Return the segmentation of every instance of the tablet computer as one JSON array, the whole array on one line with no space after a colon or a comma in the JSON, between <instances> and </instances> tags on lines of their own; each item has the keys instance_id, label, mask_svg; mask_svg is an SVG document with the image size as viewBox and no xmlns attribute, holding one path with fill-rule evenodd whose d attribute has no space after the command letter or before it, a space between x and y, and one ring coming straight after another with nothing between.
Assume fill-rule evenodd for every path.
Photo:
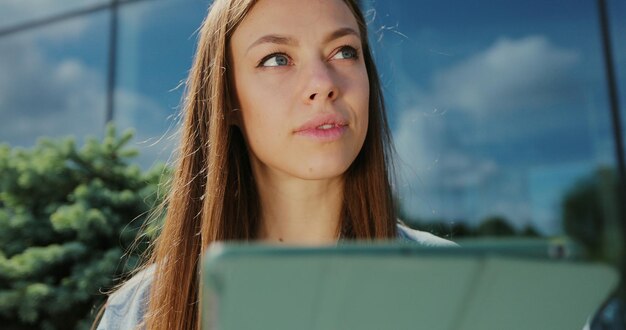
<instances>
[{"instance_id":1,"label":"tablet computer","mask_svg":"<svg viewBox=\"0 0 626 330\"><path fill-rule=\"evenodd\" d=\"M203 329L235 330L352 329L366 330L395 329L463 330L508 329L535 329L568 330L581 328L619 281L617 271L605 265L582 262L576 255L576 250L547 242L463 242L463 247L427 247L398 243L349 243L334 247L313 248L287 247L247 244L214 244L203 259L201 308Z\"/></svg>"}]
</instances>

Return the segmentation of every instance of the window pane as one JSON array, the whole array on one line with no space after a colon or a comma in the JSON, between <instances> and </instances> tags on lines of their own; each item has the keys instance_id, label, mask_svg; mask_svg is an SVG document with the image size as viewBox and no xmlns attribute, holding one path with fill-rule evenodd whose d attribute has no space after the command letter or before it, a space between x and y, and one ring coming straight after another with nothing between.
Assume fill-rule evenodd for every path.
<instances>
[{"instance_id":1,"label":"window pane","mask_svg":"<svg viewBox=\"0 0 626 330\"><path fill-rule=\"evenodd\" d=\"M148 167L156 160L167 160L176 141L172 141L171 137L184 86L178 87L184 80L190 67L196 40L195 30L199 27L208 7L208 1L147 1L121 6L119 20L118 73L115 100L115 120L121 128L130 127L136 129L138 146L141 150L140 159L142 165Z\"/></svg>"},{"instance_id":2,"label":"window pane","mask_svg":"<svg viewBox=\"0 0 626 330\"><path fill-rule=\"evenodd\" d=\"M18 25L24 24L36 20L43 19L62 14L72 11L90 8L110 2L110 0L65 0L61 1L55 0L4 0L0 2L0 30Z\"/></svg>"},{"instance_id":3,"label":"window pane","mask_svg":"<svg viewBox=\"0 0 626 330\"><path fill-rule=\"evenodd\" d=\"M33 145L38 136L56 136L75 135L80 139L84 135L102 133L106 92L105 93L108 16L106 12L102 12L35 29L13 34L0 38L0 104L0 141L22 146Z\"/></svg>"},{"instance_id":4,"label":"window pane","mask_svg":"<svg viewBox=\"0 0 626 330\"><path fill-rule=\"evenodd\" d=\"M607 7L609 14L610 31L612 39L613 56L618 92L618 98L620 106L621 122L623 145L626 146L626 44L624 41L624 37L626 34L626 16L623 14L626 13L626 2L616 0L607 1Z\"/></svg>"},{"instance_id":5,"label":"window pane","mask_svg":"<svg viewBox=\"0 0 626 330\"><path fill-rule=\"evenodd\" d=\"M376 2L371 35L387 97L393 132L399 155L400 202L405 220L418 226L434 223L430 228L455 239L471 233L482 235L510 235L537 234L542 236L581 235L583 210L599 208L592 221L605 221L601 227L591 224L600 241L615 225L615 196L609 182L616 166L595 1L527 1L495 3L491 1L425 1ZM591 193L595 199L580 198L585 193Z\"/></svg>"}]
</instances>

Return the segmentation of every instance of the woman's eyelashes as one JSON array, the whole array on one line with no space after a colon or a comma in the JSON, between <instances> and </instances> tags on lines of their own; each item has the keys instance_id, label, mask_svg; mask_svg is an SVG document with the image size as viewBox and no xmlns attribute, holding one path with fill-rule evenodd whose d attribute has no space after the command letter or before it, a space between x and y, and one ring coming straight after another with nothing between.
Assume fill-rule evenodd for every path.
<instances>
[{"instance_id":1,"label":"woman's eyelashes","mask_svg":"<svg viewBox=\"0 0 626 330\"><path fill-rule=\"evenodd\" d=\"M278 67L292 65L291 59L286 53L282 52L274 52L262 58L256 67ZM334 60L352 60L356 61L359 57L358 49L348 45L344 45L339 47L330 58Z\"/></svg>"},{"instance_id":2,"label":"woman's eyelashes","mask_svg":"<svg viewBox=\"0 0 626 330\"><path fill-rule=\"evenodd\" d=\"M280 52L275 52L273 53L268 55L263 58L258 65L258 67L271 67L284 66L289 65L290 60L287 54Z\"/></svg>"},{"instance_id":3,"label":"woman's eyelashes","mask_svg":"<svg viewBox=\"0 0 626 330\"><path fill-rule=\"evenodd\" d=\"M336 59L354 59L354 60L358 59L358 50L351 46L345 45L341 47L340 47L333 57L331 58Z\"/></svg>"}]
</instances>

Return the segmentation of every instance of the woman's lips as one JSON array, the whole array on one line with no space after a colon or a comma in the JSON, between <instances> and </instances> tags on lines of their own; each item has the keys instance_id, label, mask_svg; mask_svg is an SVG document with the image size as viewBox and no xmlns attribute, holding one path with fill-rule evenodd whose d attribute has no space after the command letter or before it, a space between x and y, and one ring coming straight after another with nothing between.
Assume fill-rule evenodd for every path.
<instances>
[{"instance_id":1,"label":"woman's lips","mask_svg":"<svg viewBox=\"0 0 626 330\"><path fill-rule=\"evenodd\" d=\"M326 142L337 140L342 136L347 129L348 125L347 120L336 114L327 114L318 116L308 121L303 125L294 131L294 134Z\"/></svg>"},{"instance_id":2,"label":"woman's lips","mask_svg":"<svg viewBox=\"0 0 626 330\"><path fill-rule=\"evenodd\" d=\"M347 129L347 125L333 125L327 124L328 128L312 128L298 131L294 134L298 135L312 138L323 141L333 141L339 139Z\"/></svg>"}]
</instances>

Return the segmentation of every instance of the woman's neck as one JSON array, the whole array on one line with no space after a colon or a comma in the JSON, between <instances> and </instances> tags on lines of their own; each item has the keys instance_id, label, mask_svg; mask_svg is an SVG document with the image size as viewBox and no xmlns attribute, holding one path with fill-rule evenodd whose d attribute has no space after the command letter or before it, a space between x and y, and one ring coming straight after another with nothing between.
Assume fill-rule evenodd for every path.
<instances>
[{"instance_id":1,"label":"woman's neck","mask_svg":"<svg viewBox=\"0 0 626 330\"><path fill-rule=\"evenodd\" d=\"M257 175L255 178L261 204L261 221L257 238L263 242L280 243L295 245L321 245L336 244L339 237L340 220L343 197L343 179L339 177L331 179L319 180L310 180L262 175Z\"/></svg>"}]
</instances>

